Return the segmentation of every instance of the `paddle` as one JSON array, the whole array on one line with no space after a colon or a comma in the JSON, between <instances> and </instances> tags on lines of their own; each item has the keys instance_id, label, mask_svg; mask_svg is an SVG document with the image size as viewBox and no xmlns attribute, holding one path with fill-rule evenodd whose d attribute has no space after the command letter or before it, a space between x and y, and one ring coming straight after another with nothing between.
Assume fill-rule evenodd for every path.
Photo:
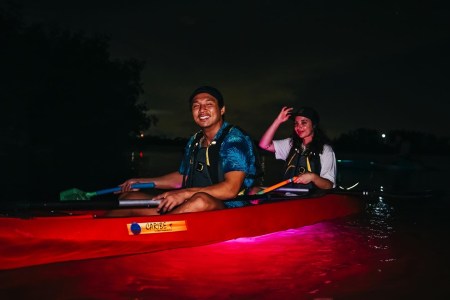
<instances>
[{"instance_id":1,"label":"paddle","mask_svg":"<svg viewBox=\"0 0 450 300\"><path fill-rule=\"evenodd\" d=\"M257 193L255 194L260 195L265 194L272 191L277 189L285 185L293 182L297 177L295 177L297 176L293 177L278 183L266 188L265 189L260 191Z\"/></svg>"},{"instance_id":2,"label":"paddle","mask_svg":"<svg viewBox=\"0 0 450 300\"><path fill-rule=\"evenodd\" d=\"M160 200L148 199L142 199L140 200L102 200L88 201L68 200L56 202L16 202L18 201L4 202L0 203L0 211L11 212L15 214L18 212L27 212L38 211L47 212L51 211L57 214L60 212L75 210L103 210L125 208L142 208L155 207L160 204ZM273 199L279 200L292 198L280 194L274 195L268 194L262 195L258 195L254 195L238 196L238 197L224 201L248 200L257 199L262 199L266 200Z\"/></svg>"},{"instance_id":3,"label":"paddle","mask_svg":"<svg viewBox=\"0 0 450 300\"><path fill-rule=\"evenodd\" d=\"M64 191L60 193L60 200L62 201L77 200L88 200L93 197L95 196L108 194L121 191L121 187L115 187L113 188L105 189L97 191L91 192L85 192L75 188ZM154 188L156 184L152 183L137 183L132 185L132 188L136 189L149 188Z\"/></svg>"},{"instance_id":4,"label":"paddle","mask_svg":"<svg viewBox=\"0 0 450 300\"><path fill-rule=\"evenodd\" d=\"M247 201L260 199L266 201L274 201L303 198L307 199L322 196L326 194L333 194L366 197L384 197L400 199L400 198L415 199L434 197L440 194L439 192L430 190L405 193L391 193L380 191L355 190L353 191L339 189L319 190L310 191L310 190L302 188L277 188L274 194L270 194L267 192L263 194L241 195L234 198L222 201ZM116 207L122 208L141 207L154 207L159 204L160 200L148 199L141 199L139 200L121 200L117 203L115 203ZM279 192L284 192L299 193L299 195L291 194L284 194Z\"/></svg>"},{"instance_id":5,"label":"paddle","mask_svg":"<svg viewBox=\"0 0 450 300\"><path fill-rule=\"evenodd\" d=\"M224 200L225 201L248 200L256 199L261 198L261 196L277 189L285 185L294 181L297 177L295 176L266 188L253 195L241 195L237 197L232 199ZM148 207L153 206L157 206L161 200L157 200L149 199L151 200L144 199L142 200L130 200L120 201L119 204L120 207L135 207L144 206ZM303 193L308 192L308 189L295 189L297 192L301 190ZM283 198L290 198L287 196L283 196Z\"/></svg>"},{"instance_id":6,"label":"paddle","mask_svg":"<svg viewBox=\"0 0 450 300\"><path fill-rule=\"evenodd\" d=\"M22 215L26 216L35 211L40 211L47 212L51 211L56 213L73 210L97 210L125 208L139 208L154 207L159 204L159 200L146 199L140 200L120 200L112 201L108 200L90 201L77 201L51 202L44 203L40 202L3 202L0 206L0 211L8 212L7 215ZM288 195L279 193L286 189L280 188L273 194L268 193L240 196L224 201L249 200L254 200L258 199L263 200L261 203L276 201L280 201L300 198L307 199L319 197L325 194L338 194L362 197L386 197L396 199L419 199L435 197L442 195L443 191L436 191L430 190L413 192L395 193L379 191L363 191L365 190L354 191L334 189L326 190L319 190L305 193L305 189L301 189L289 188L289 192L298 192L302 195Z\"/></svg>"}]
</instances>

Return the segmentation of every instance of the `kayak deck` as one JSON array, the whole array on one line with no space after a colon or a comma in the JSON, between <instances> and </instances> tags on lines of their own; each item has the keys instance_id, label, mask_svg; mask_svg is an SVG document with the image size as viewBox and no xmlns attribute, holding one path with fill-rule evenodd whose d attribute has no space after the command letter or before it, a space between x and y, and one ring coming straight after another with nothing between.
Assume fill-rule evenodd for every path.
<instances>
[{"instance_id":1,"label":"kayak deck","mask_svg":"<svg viewBox=\"0 0 450 300\"><path fill-rule=\"evenodd\" d=\"M353 196L328 194L319 197L311 198L298 198L244 207L216 211L168 215L108 218L96 217L92 212L84 214L68 216L37 217L28 219L8 218L1 218L0 242L3 246L0 250L0 269L9 269L49 263L160 251L169 249L202 245L243 237L256 236L303 226L360 212L364 206L363 200Z\"/></svg>"}]
</instances>

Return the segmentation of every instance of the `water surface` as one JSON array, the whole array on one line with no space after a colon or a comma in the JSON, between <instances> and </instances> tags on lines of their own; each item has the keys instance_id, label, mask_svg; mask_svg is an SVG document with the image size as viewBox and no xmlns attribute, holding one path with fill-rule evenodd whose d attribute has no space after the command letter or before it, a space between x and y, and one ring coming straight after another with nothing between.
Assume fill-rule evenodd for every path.
<instances>
[{"instance_id":1,"label":"water surface","mask_svg":"<svg viewBox=\"0 0 450 300\"><path fill-rule=\"evenodd\" d=\"M365 212L361 214L304 227L252 238L243 238L210 245L129 256L52 264L5 271L0 272L0 298L6 299L245 299L449 299L450 293L449 225L448 211L450 199L448 193L435 197L390 198L382 197L371 198ZM426 169L404 171L375 169L368 170L345 167L340 168L342 180L351 183L357 181L362 186L400 192L448 187L445 169L437 163ZM134 161L135 173L142 175L159 175L169 169L177 168L179 152L155 151L142 154L142 158ZM278 162L267 161L267 166L278 166ZM269 180L276 182L277 177L273 175Z\"/></svg>"}]
</instances>

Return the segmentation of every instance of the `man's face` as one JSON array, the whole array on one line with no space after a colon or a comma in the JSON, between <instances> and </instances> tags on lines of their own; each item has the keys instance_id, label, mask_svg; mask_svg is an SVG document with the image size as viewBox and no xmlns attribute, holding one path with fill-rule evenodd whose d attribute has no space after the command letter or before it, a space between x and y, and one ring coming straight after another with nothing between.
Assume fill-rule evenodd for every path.
<instances>
[{"instance_id":1,"label":"man's face","mask_svg":"<svg viewBox=\"0 0 450 300\"><path fill-rule=\"evenodd\" d=\"M225 112L225 107L219 108L218 101L214 97L207 93L199 93L193 98L192 103L191 109L194 120L201 128L208 128L216 126L220 128L222 121L222 116Z\"/></svg>"}]
</instances>

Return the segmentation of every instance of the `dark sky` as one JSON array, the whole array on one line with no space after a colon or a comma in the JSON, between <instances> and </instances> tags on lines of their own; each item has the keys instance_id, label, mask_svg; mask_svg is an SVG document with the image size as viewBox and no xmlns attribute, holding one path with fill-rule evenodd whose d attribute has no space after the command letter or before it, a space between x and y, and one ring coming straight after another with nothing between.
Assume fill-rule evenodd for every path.
<instances>
[{"instance_id":1,"label":"dark sky","mask_svg":"<svg viewBox=\"0 0 450 300\"><path fill-rule=\"evenodd\" d=\"M161 121L151 132L171 137L190 135L195 129L186 99L195 87L206 84L215 86L224 93L228 120L239 125L258 138L277 115L283 105L293 106L307 105L315 107L321 115L322 126L331 137L359 128L368 128L386 131L393 129L413 130L450 137L449 114L450 90L448 82L450 62L449 9L442 2L424 1L341 1L329 0L293 1L273 0L247 1L243 0L205 1L98 1L14 0L23 6L22 11L26 21L51 23L74 31L82 30L87 34L107 34L111 40L111 53L113 58L135 58L146 61L143 81L145 92L143 98ZM290 126L286 125L279 135L290 132Z\"/></svg>"}]
</instances>

